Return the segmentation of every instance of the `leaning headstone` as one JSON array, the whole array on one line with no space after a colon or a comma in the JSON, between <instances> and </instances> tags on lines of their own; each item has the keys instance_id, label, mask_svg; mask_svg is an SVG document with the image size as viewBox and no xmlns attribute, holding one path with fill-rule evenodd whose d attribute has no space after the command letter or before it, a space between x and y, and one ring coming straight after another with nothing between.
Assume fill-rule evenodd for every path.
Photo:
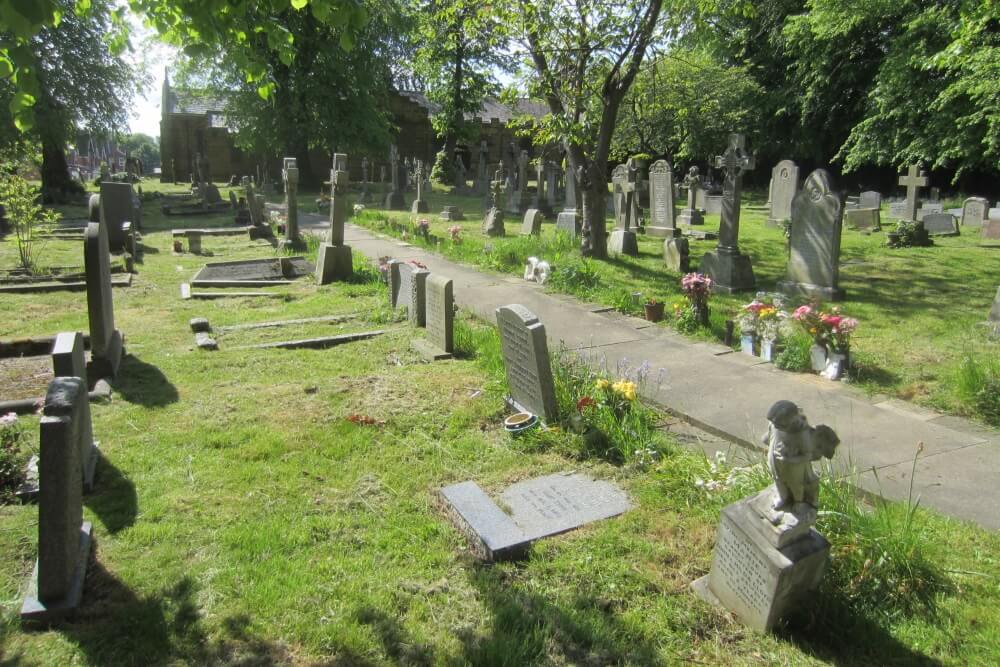
<instances>
[{"instance_id":1,"label":"leaning headstone","mask_svg":"<svg viewBox=\"0 0 1000 667\"><path fill-rule=\"evenodd\" d=\"M580 234L580 219L575 209L573 210L564 210L557 215L556 226L556 231L566 233L574 237Z\"/></svg>"},{"instance_id":2,"label":"leaning headstone","mask_svg":"<svg viewBox=\"0 0 1000 667\"><path fill-rule=\"evenodd\" d=\"M460 530L469 537L475 554L487 561L508 560L524 556L530 545L537 540L563 533L589 523L619 515L632 508L628 497L619 487L610 482L594 480L580 473L570 474L557 474L520 481L502 491L499 506L473 480L445 487L441 492L448 509Z\"/></svg>"},{"instance_id":3,"label":"leaning headstone","mask_svg":"<svg viewBox=\"0 0 1000 667\"><path fill-rule=\"evenodd\" d=\"M83 335L78 332L65 332L57 334L51 353L55 377L73 377L82 379L84 391L87 389L87 377ZM80 418L79 458L81 462L83 488L88 491L93 489L95 471L98 455L98 443L94 441L89 399L81 409Z\"/></svg>"},{"instance_id":4,"label":"leaning headstone","mask_svg":"<svg viewBox=\"0 0 1000 667\"><path fill-rule=\"evenodd\" d=\"M558 417L553 376L548 353L545 327L531 311L518 303L496 309L496 314L510 395L510 403L518 410L536 415L544 421L552 421Z\"/></svg>"},{"instance_id":5,"label":"leaning headstone","mask_svg":"<svg viewBox=\"0 0 1000 667\"><path fill-rule=\"evenodd\" d=\"M452 280L440 275L431 275L426 279L425 292L425 314L427 334L426 339L415 339L412 346L426 358L433 361L451 358L453 353L454 301Z\"/></svg>"},{"instance_id":6,"label":"leaning headstone","mask_svg":"<svg viewBox=\"0 0 1000 667\"><path fill-rule=\"evenodd\" d=\"M842 205L838 194L832 190L829 174L824 170L816 170L808 176L802 188L793 201L789 260L785 280L778 283L778 289L786 294L802 295L827 301L843 300L844 292L839 286L839 269Z\"/></svg>"},{"instance_id":7,"label":"leaning headstone","mask_svg":"<svg viewBox=\"0 0 1000 667\"><path fill-rule=\"evenodd\" d=\"M426 324L426 280L430 274L428 270L407 262L398 264L399 276L399 287L396 307L403 306L407 308L408 319L412 324L422 327Z\"/></svg>"},{"instance_id":8,"label":"leaning headstone","mask_svg":"<svg viewBox=\"0 0 1000 667\"><path fill-rule=\"evenodd\" d=\"M881 229L880 220L880 209L876 208L856 208L854 209L846 209L844 213L845 222L845 226L862 231L878 231Z\"/></svg>"},{"instance_id":9,"label":"leaning headstone","mask_svg":"<svg viewBox=\"0 0 1000 667\"><path fill-rule=\"evenodd\" d=\"M530 208L525 213L523 219L521 231L521 235L540 235L543 218L541 210Z\"/></svg>"},{"instance_id":10,"label":"leaning headstone","mask_svg":"<svg viewBox=\"0 0 1000 667\"><path fill-rule=\"evenodd\" d=\"M958 236L960 233L956 217L949 213L930 213L923 216L923 225L929 236Z\"/></svg>"},{"instance_id":11,"label":"leaning headstone","mask_svg":"<svg viewBox=\"0 0 1000 667\"><path fill-rule=\"evenodd\" d=\"M780 226L782 222L791 218L791 210L792 202L799 188L799 168L792 160L781 160L772 170L772 179L770 212L767 223L772 226Z\"/></svg>"},{"instance_id":12,"label":"leaning headstone","mask_svg":"<svg viewBox=\"0 0 1000 667\"><path fill-rule=\"evenodd\" d=\"M813 528L817 517L819 480L812 469L812 462L824 458L832 458L840 441L832 429L823 425L811 427L793 402L777 401L768 412L769 427L763 441L768 445L768 462L774 484L757 494L733 503L722 510L709 574L692 583L692 588L704 600L730 610L746 625L758 632L769 632L779 620L791 613L816 589L826 569L830 548L829 542Z\"/></svg>"},{"instance_id":13,"label":"leaning headstone","mask_svg":"<svg viewBox=\"0 0 1000 667\"><path fill-rule=\"evenodd\" d=\"M649 168L650 208L651 206L650 221L645 230L647 235L660 238L672 238L679 235L680 231L676 228L672 166L665 160L658 160Z\"/></svg>"},{"instance_id":14,"label":"leaning headstone","mask_svg":"<svg viewBox=\"0 0 1000 667\"><path fill-rule=\"evenodd\" d=\"M85 236L84 258L87 288L87 301L92 354L91 371L96 378L112 376L117 374L123 351L123 343L121 334L115 327L113 308L109 248L104 224L98 223L89 223Z\"/></svg>"},{"instance_id":15,"label":"leaning headstone","mask_svg":"<svg viewBox=\"0 0 1000 667\"><path fill-rule=\"evenodd\" d=\"M989 203L986 199L978 197L973 197L965 200L963 204L961 218L962 227L981 228L988 214Z\"/></svg>"},{"instance_id":16,"label":"leaning headstone","mask_svg":"<svg viewBox=\"0 0 1000 667\"><path fill-rule=\"evenodd\" d=\"M874 191L861 191L859 198L859 208L870 208L881 209L882 197L881 193Z\"/></svg>"},{"instance_id":17,"label":"leaning headstone","mask_svg":"<svg viewBox=\"0 0 1000 667\"><path fill-rule=\"evenodd\" d=\"M92 524L83 520L82 503L82 476L80 450L82 412L88 401L87 387L79 377L57 377L50 383L40 424L40 439L38 531L38 559L21 611L21 620L27 622L48 622L71 613L79 606L92 545Z\"/></svg>"},{"instance_id":18,"label":"leaning headstone","mask_svg":"<svg viewBox=\"0 0 1000 667\"><path fill-rule=\"evenodd\" d=\"M725 176L723 191L724 195L719 234L719 241L715 250L704 255L699 266L700 271L712 278L714 291L729 293L753 289L755 285L755 279L750 258L739 250L738 243L742 176L744 172L753 169L755 165L755 158L745 150L745 137L735 133L730 135L727 149L723 155L716 158L716 167L724 170ZM838 216L838 229L840 221Z\"/></svg>"},{"instance_id":19,"label":"leaning headstone","mask_svg":"<svg viewBox=\"0 0 1000 667\"><path fill-rule=\"evenodd\" d=\"M665 264L669 270L685 274L689 272L689 246L688 239L683 237L677 238L669 238L665 239L663 249L663 255Z\"/></svg>"}]
</instances>

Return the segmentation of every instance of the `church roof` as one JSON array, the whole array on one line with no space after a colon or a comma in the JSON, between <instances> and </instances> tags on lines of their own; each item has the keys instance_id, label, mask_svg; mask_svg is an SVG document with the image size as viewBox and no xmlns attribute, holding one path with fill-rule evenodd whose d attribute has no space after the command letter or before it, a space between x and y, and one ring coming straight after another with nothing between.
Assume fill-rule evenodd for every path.
<instances>
[{"instance_id":1,"label":"church roof","mask_svg":"<svg viewBox=\"0 0 1000 667\"><path fill-rule=\"evenodd\" d=\"M508 106L495 98L489 97L484 100L482 107L478 112L464 114L467 121L478 117L483 122L489 123L494 119L502 123L506 123L518 116L526 114L538 118L549 112L547 105L540 101L523 98L518 100L513 106ZM401 90L396 92L427 110L429 115L433 115L440 110L439 106L427 98L424 92L412 90Z\"/></svg>"}]
</instances>

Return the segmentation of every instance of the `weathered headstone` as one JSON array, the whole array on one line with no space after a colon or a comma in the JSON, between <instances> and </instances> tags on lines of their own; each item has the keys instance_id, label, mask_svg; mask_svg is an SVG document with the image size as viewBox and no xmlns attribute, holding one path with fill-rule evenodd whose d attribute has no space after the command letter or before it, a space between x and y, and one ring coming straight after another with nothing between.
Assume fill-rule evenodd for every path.
<instances>
[{"instance_id":1,"label":"weathered headstone","mask_svg":"<svg viewBox=\"0 0 1000 667\"><path fill-rule=\"evenodd\" d=\"M416 198L411 205L411 213L416 214L429 213L429 203L423 199L424 166L422 160L416 160L415 172Z\"/></svg>"},{"instance_id":2,"label":"weathered headstone","mask_svg":"<svg viewBox=\"0 0 1000 667\"><path fill-rule=\"evenodd\" d=\"M753 169L755 165L755 159L745 151L745 140L742 134L730 134L727 150L724 155L716 157L716 166L725 171L719 240L716 250L705 254L700 264L700 271L713 279L713 290L729 293L753 289L755 285L755 279L750 259L740 251L738 246L741 188L742 176L745 171Z\"/></svg>"},{"instance_id":3,"label":"weathered headstone","mask_svg":"<svg viewBox=\"0 0 1000 667\"><path fill-rule=\"evenodd\" d=\"M882 204L882 197L881 193L874 191L861 191L859 198L859 208L871 208L880 209Z\"/></svg>"},{"instance_id":4,"label":"weathered headstone","mask_svg":"<svg viewBox=\"0 0 1000 667\"><path fill-rule=\"evenodd\" d=\"M540 235L543 221L543 216L541 211L534 208L530 208L525 212L522 223L521 235Z\"/></svg>"},{"instance_id":5,"label":"weathered headstone","mask_svg":"<svg viewBox=\"0 0 1000 667\"><path fill-rule=\"evenodd\" d=\"M925 172L921 171L918 165L910 165L907 174L899 178L899 185L906 186L907 193L902 219L908 221L913 221L917 220L917 209L919 194L919 188L928 186L929 181Z\"/></svg>"},{"instance_id":6,"label":"weathered headstone","mask_svg":"<svg viewBox=\"0 0 1000 667\"><path fill-rule=\"evenodd\" d=\"M492 237L505 235L504 216L505 195L508 185L505 176L504 165L501 161L495 174L490 187L492 201L483 222L482 229L483 233Z\"/></svg>"},{"instance_id":7,"label":"weathered headstone","mask_svg":"<svg viewBox=\"0 0 1000 667\"><path fill-rule=\"evenodd\" d=\"M385 202L385 208L391 210L405 210L405 197L403 191L403 185L400 176L400 164L399 155L397 147L393 144L390 148L390 165L391 191L386 195Z\"/></svg>"},{"instance_id":8,"label":"weathered headstone","mask_svg":"<svg viewBox=\"0 0 1000 667\"><path fill-rule=\"evenodd\" d=\"M1000 218L989 218L983 222L980 234L982 240L1000 240Z\"/></svg>"},{"instance_id":9,"label":"weathered headstone","mask_svg":"<svg viewBox=\"0 0 1000 667\"><path fill-rule=\"evenodd\" d=\"M986 199L978 197L972 197L965 200L962 210L961 219L961 223L963 227L978 228L982 227L984 220L986 220L988 213L989 204Z\"/></svg>"},{"instance_id":10,"label":"weathered headstone","mask_svg":"<svg viewBox=\"0 0 1000 667\"><path fill-rule=\"evenodd\" d=\"M87 376L83 334L77 332L65 332L57 334L52 351L53 371L55 377L71 377L80 378L83 383L83 390L87 390ZM80 447L79 458L81 462L83 488L88 491L93 489L95 471L98 455L98 443L94 441L89 400L86 400L80 412L80 436L79 441Z\"/></svg>"},{"instance_id":11,"label":"weathered headstone","mask_svg":"<svg viewBox=\"0 0 1000 667\"><path fill-rule=\"evenodd\" d=\"M683 237L677 238L669 238L665 239L663 249L663 255L665 264L669 270L685 274L689 272L689 246L688 239Z\"/></svg>"},{"instance_id":12,"label":"weathered headstone","mask_svg":"<svg viewBox=\"0 0 1000 667\"><path fill-rule=\"evenodd\" d=\"M929 236L958 236L960 233L956 217L949 213L930 213L923 216L923 225Z\"/></svg>"},{"instance_id":13,"label":"weathered headstone","mask_svg":"<svg viewBox=\"0 0 1000 667\"><path fill-rule=\"evenodd\" d=\"M701 179L699 175L699 170L697 166L691 166L684 180L684 184L688 190L688 206L682 211L678 221L680 224L696 226L704 224L704 220L701 212L699 208L698 199L701 186Z\"/></svg>"},{"instance_id":14,"label":"weathered headstone","mask_svg":"<svg viewBox=\"0 0 1000 667\"><path fill-rule=\"evenodd\" d=\"M454 309L453 281L447 278L436 274L426 278L425 312L427 335L426 340L418 339L413 341L414 348L429 360L439 360L451 358L453 351Z\"/></svg>"},{"instance_id":15,"label":"weathered headstone","mask_svg":"<svg viewBox=\"0 0 1000 667\"><path fill-rule=\"evenodd\" d=\"M799 168L792 160L781 160L772 170L772 180L770 214L767 223L772 226L780 226L782 222L791 218L791 205L799 187Z\"/></svg>"},{"instance_id":16,"label":"weathered headstone","mask_svg":"<svg viewBox=\"0 0 1000 667\"><path fill-rule=\"evenodd\" d=\"M988 318L988 323L992 328L995 333L1000 333L1000 286L998 286L997 291L990 310Z\"/></svg>"},{"instance_id":17,"label":"weathered headstone","mask_svg":"<svg viewBox=\"0 0 1000 667\"><path fill-rule=\"evenodd\" d=\"M839 269L842 205L838 194L832 190L829 174L824 170L816 170L809 175L793 202L789 261L785 280L778 283L778 290L793 295L802 295L827 301L843 300L844 292L839 286Z\"/></svg>"},{"instance_id":18,"label":"weathered headstone","mask_svg":"<svg viewBox=\"0 0 1000 667\"><path fill-rule=\"evenodd\" d=\"M84 252L89 324L92 350L91 371L95 377L113 377L117 374L123 351L123 343L121 334L115 327L113 308L109 250L105 227L102 223L89 223L85 236Z\"/></svg>"},{"instance_id":19,"label":"weathered headstone","mask_svg":"<svg viewBox=\"0 0 1000 667\"><path fill-rule=\"evenodd\" d=\"M391 259L387 263L388 268L387 275L387 283L389 290L388 294L389 298L390 308L395 309L402 306L400 292L401 294L401 273L400 268L403 263L399 260Z\"/></svg>"},{"instance_id":20,"label":"weathered headstone","mask_svg":"<svg viewBox=\"0 0 1000 667\"><path fill-rule=\"evenodd\" d=\"M845 223L847 227L863 231L878 231L881 229L880 220L880 209L876 208L856 208L854 209L846 209L844 213Z\"/></svg>"},{"instance_id":21,"label":"weathered headstone","mask_svg":"<svg viewBox=\"0 0 1000 667\"><path fill-rule=\"evenodd\" d=\"M102 182L100 186L101 192L99 201L100 211L100 219L104 223L108 240L109 250L119 252L129 249L130 244L128 237L137 227L136 217L137 213L134 206L132 185L130 183ZM131 228L124 227L125 223L131 223Z\"/></svg>"},{"instance_id":22,"label":"weathered headstone","mask_svg":"<svg viewBox=\"0 0 1000 667\"><path fill-rule=\"evenodd\" d=\"M671 165L665 160L660 160L653 163L649 171L650 203L650 222L646 227L646 234L653 237L666 238L676 237L680 233L676 226L675 215L673 175Z\"/></svg>"},{"instance_id":23,"label":"weathered headstone","mask_svg":"<svg viewBox=\"0 0 1000 667\"><path fill-rule=\"evenodd\" d=\"M905 201L896 201L890 202L889 209L889 216L891 219L902 220L906 214L906 209L907 205Z\"/></svg>"},{"instance_id":24,"label":"weathered headstone","mask_svg":"<svg viewBox=\"0 0 1000 667\"><path fill-rule=\"evenodd\" d=\"M557 215L556 228L557 232L564 232L574 237L580 234L580 220L576 210L564 210Z\"/></svg>"},{"instance_id":25,"label":"weathered headstone","mask_svg":"<svg viewBox=\"0 0 1000 667\"><path fill-rule=\"evenodd\" d=\"M399 280L399 286L396 307L403 306L407 308L408 319L412 324L422 327L426 324L426 282L430 272L426 269L414 265L408 262L398 264Z\"/></svg>"},{"instance_id":26,"label":"weathered headstone","mask_svg":"<svg viewBox=\"0 0 1000 667\"><path fill-rule=\"evenodd\" d=\"M328 242L321 244L318 250L315 273L318 284L325 285L337 280L348 280L353 274L353 259L351 246L345 245L345 225L347 214L349 183L349 174L347 170L347 154L335 154L333 159L334 165L330 177L331 192L330 213L330 227Z\"/></svg>"},{"instance_id":27,"label":"weathered headstone","mask_svg":"<svg viewBox=\"0 0 1000 667\"><path fill-rule=\"evenodd\" d=\"M47 622L68 614L77 608L82 598L84 580L91 551L92 525L82 519L82 464L80 457L82 430L82 413L88 401L87 387L82 379L74 377L57 377L49 385L40 425L40 437L38 533L38 560L21 611L21 620L28 622Z\"/></svg>"},{"instance_id":28,"label":"weathered headstone","mask_svg":"<svg viewBox=\"0 0 1000 667\"><path fill-rule=\"evenodd\" d=\"M927 215L943 213L944 211L942 202L932 202L928 201L922 203L916 214L916 221L922 221Z\"/></svg>"},{"instance_id":29,"label":"weathered headstone","mask_svg":"<svg viewBox=\"0 0 1000 667\"><path fill-rule=\"evenodd\" d=\"M609 236L608 241L608 253L613 256L623 255L637 257L638 255L638 248L636 234L630 230L618 229L614 229Z\"/></svg>"},{"instance_id":30,"label":"weathered headstone","mask_svg":"<svg viewBox=\"0 0 1000 667\"><path fill-rule=\"evenodd\" d=\"M286 214L285 243L294 246L301 243L301 238L299 232L297 206L297 197L299 173L295 157L286 157L282 174L285 188L285 204Z\"/></svg>"},{"instance_id":31,"label":"weathered headstone","mask_svg":"<svg viewBox=\"0 0 1000 667\"><path fill-rule=\"evenodd\" d=\"M557 474L521 481L505 489L500 497L502 509L474 482L467 481L444 488L441 493L457 525L471 540L474 552L486 561L498 561L522 557L533 542L546 537L560 534L589 523L619 515L632 508L627 495L613 483L593 480L583 474Z\"/></svg>"},{"instance_id":32,"label":"weathered headstone","mask_svg":"<svg viewBox=\"0 0 1000 667\"><path fill-rule=\"evenodd\" d=\"M544 421L554 420L558 417L553 377L548 353L545 327L531 311L518 303L496 309L496 314L510 395L510 401L516 409L536 415Z\"/></svg>"},{"instance_id":33,"label":"weathered headstone","mask_svg":"<svg viewBox=\"0 0 1000 667\"><path fill-rule=\"evenodd\" d=\"M460 207L453 205L445 205L439 216L440 219L446 221L460 221L465 220L464 213Z\"/></svg>"}]
</instances>

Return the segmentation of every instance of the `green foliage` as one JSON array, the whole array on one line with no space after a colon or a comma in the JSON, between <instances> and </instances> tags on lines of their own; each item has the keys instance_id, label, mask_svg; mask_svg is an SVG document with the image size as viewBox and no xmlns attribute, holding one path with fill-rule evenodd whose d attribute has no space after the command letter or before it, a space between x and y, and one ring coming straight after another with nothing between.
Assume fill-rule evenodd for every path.
<instances>
[{"instance_id":1,"label":"green foliage","mask_svg":"<svg viewBox=\"0 0 1000 667\"><path fill-rule=\"evenodd\" d=\"M436 183L444 185L450 185L453 179L452 172L453 161L449 159L447 152L444 149L435 154L435 160L431 172L431 180Z\"/></svg>"},{"instance_id":2,"label":"green foliage","mask_svg":"<svg viewBox=\"0 0 1000 667\"><path fill-rule=\"evenodd\" d=\"M954 391L963 404L970 406L973 412L989 423L1000 426L1000 359L993 357L983 357L967 352L957 367L950 380Z\"/></svg>"},{"instance_id":3,"label":"green foliage","mask_svg":"<svg viewBox=\"0 0 1000 667\"><path fill-rule=\"evenodd\" d=\"M6 502L12 497L14 492L24 480L24 471L29 455L29 450L26 444L26 434L22 423L14 412L0 416L0 502Z\"/></svg>"},{"instance_id":4,"label":"green foliage","mask_svg":"<svg viewBox=\"0 0 1000 667\"><path fill-rule=\"evenodd\" d=\"M810 349L813 343L813 339L798 330L782 339L783 349L775 356L774 363L779 369L798 372L804 372L811 369Z\"/></svg>"},{"instance_id":5,"label":"green foliage","mask_svg":"<svg viewBox=\"0 0 1000 667\"><path fill-rule=\"evenodd\" d=\"M58 214L40 205L40 190L18 175L0 173L0 201L5 204L8 218L15 233L18 256L18 267L29 273L37 272L40 249L38 243L38 234L58 220Z\"/></svg>"},{"instance_id":6,"label":"green foliage","mask_svg":"<svg viewBox=\"0 0 1000 667\"><path fill-rule=\"evenodd\" d=\"M618 312L629 315L637 313L641 308L640 295L626 288L619 288L610 294L610 303Z\"/></svg>"},{"instance_id":7,"label":"green foliage","mask_svg":"<svg viewBox=\"0 0 1000 667\"><path fill-rule=\"evenodd\" d=\"M569 293L584 296L591 294L601 285L601 277L597 263L588 259L581 259L576 261L568 260L555 268L550 278L550 283Z\"/></svg>"},{"instance_id":8,"label":"green foliage","mask_svg":"<svg viewBox=\"0 0 1000 667\"><path fill-rule=\"evenodd\" d=\"M922 223L910 221L898 221L892 236L887 238L887 246L891 248L918 247L924 247L934 245Z\"/></svg>"},{"instance_id":9,"label":"green foliage","mask_svg":"<svg viewBox=\"0 0 1000 667\"><path fill-rule=\"evenodd\" d=\"M139 158L143 162L144 175L150 175L154 167L159 166L161 161L160 154L159 143L156 138L150 136L142 133L133 133L125 136L121 142L122 147L128 151L132 156Z\"/></svg>"}]
</instances>

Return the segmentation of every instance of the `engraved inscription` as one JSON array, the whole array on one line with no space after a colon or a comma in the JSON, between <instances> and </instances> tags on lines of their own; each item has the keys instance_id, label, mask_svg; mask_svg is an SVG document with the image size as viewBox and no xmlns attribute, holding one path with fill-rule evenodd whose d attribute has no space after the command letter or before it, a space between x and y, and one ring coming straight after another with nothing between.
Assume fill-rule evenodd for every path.
<instances>
[{"instance_id":1,"label":"engraved inscription","mask_svg":"<svg viewBox=\"0 0 1000 667\"><path fill-rule=\"evenodd\" d=\"M771 577L767 562L761 557L753 543L734 529L727 520L723 520L720 525L717 542L715 547L714 564L726 585L744 605L766 618L772 602L768 584Z\"/></svg>"},{"instance_id":2,"label":"engraved inscription","mask_svg":"<svg viewBox=\"0 0 1000 667\"><path fill-rule=\"evenodd\" d=\"M533 396L538 393L539 380L532 347L532 341L528 329L521 324L502 318L499 322L501 338L504 342L504 355L508 379L512 395L517 399L525 395Z\"/></svg>"}]
</instances>

